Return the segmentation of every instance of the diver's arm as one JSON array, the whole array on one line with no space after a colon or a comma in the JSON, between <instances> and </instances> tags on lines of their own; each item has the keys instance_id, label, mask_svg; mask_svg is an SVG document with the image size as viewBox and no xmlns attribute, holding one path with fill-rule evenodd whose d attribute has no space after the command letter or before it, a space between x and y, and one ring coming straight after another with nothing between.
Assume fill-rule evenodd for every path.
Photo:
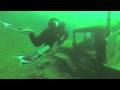
<instances>
[{"instance_id":1,"label":"diver's arm","mask_svg":"<svg viewBox=\"0 0 120 90\"><path fill-rule=\"evenodd\" d=\"M63 44L66 39L67 39L69 35L68 30L66 30L64 34L64 38L62 40L58 39L57 43L58 42L57 44L59 45Z\"/></svg>"},{"instance_id":2,"label":"diver's arm","mask_svg":"<svg viewBox=\"0 0 120 90\"><path fill-rule=\"evenodd\" d=\"M61 38L60 36L57 40L57 45L60 45L60 38Z\"/></svg>"}]
</instances>

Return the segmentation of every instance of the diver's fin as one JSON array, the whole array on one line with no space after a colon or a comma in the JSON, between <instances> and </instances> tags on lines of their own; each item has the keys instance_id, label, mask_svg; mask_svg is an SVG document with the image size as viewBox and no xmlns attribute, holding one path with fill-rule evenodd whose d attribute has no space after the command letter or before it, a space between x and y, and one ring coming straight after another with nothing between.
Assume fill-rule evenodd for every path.
<instances>
[{"instance_id":1,"label":"diver's fin","mask_svg":"<svg viewBox=\"0 0 120 90\"><path fill-rule=\"evenodd\" d=\"M35 58L34 56L36 52L34 54L30 54L20 55L15 55L14 57L19 59L20 61L20 65L26 65L35 63L38 59L39 61L39 58L43 55L40 56L39 54L39 57Z\"/></svg>"},{"instance_id":2,"label":"diver's fin","mask_svg":"<svg viewBox=\"0 0 120 90\"><path fill-rule=\"evenodd\" d=\"M15 31L22 33L22 31L23 29L14 25L1 21L0 22L6 27L4 28L8 28Z\"/></svg>"}]
</instances>

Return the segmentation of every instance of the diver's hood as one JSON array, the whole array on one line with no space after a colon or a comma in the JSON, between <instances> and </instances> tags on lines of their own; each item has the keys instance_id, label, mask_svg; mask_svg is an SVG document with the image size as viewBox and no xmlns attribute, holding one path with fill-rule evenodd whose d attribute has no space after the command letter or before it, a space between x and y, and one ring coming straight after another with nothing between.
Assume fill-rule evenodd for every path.
<instances>
[{"instance_id":1,"label":"diver's hood","mask_svg":"<svg viewBox=\"0 0 120 90\"><path fill-rule=\"evenodd\" d=\"M48 23L48 26L51 28L61 28L65 27L65 26L64 22L61 21L55 18L51 18Z\"/></svg>"}]
</instances>

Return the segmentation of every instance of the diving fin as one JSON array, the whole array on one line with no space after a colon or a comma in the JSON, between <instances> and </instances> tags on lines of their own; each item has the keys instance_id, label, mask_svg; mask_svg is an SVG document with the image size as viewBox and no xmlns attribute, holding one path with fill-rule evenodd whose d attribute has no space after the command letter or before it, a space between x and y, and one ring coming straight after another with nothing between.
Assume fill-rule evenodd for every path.
<instances>
[{"instance_id":1,"label":"diving fin","mask_svg":"<svg viewBox=\"0 0 120 90\"><path fill-rule=\"evenodd\" d=\"M22 33L22 31L23 29L19 27L13 25L2 21L0 21L5 27L6 28L8 28L15 31Z\"/></svg>"}]
</instances>

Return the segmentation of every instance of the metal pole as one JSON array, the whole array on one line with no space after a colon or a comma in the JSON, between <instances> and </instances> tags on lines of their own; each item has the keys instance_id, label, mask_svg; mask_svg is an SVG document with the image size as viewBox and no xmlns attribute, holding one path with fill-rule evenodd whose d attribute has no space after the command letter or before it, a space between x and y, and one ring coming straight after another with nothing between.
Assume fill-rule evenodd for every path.
<instances>
[{"instance_id":1,"label":"metal pole","mask_svg":"<svg viewBox=\"0 0 120 90\"><path fill-rule=\"evenodd\" d=\"M109 36L111 31L110 32L110 27L111 15L111 11L108 11L107 24L107 29L106 33L107 37Z\"/></svg>"}]
</instances>

